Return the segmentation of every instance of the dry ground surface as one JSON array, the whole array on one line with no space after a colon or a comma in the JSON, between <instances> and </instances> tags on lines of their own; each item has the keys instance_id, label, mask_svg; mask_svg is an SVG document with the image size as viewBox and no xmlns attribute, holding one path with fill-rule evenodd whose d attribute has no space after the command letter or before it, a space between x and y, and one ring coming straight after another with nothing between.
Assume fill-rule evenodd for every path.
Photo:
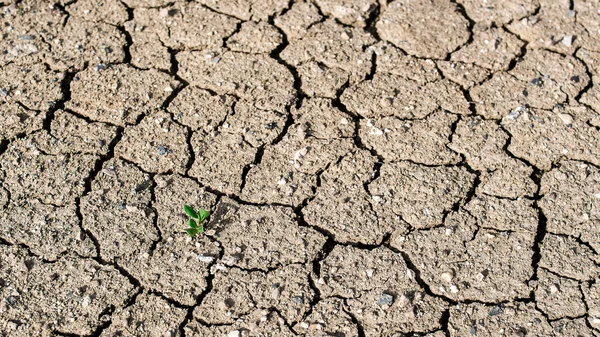
<instances>
[{"instance_id":1,"label":"dry ground surface","mask_svg":"<svg viewBox=\"0 0 600 337\"><path fill-rule=\"evenodd\" d=\"M0 336L231 336L600 336L600 46L600 0L394 0L315 0L311 2L280 0L79 0L75 1L5 0L1 3L0 84ZM212 211L205 234L191 239L185 233L184 203Z\"/></svg>"}]
</instances>

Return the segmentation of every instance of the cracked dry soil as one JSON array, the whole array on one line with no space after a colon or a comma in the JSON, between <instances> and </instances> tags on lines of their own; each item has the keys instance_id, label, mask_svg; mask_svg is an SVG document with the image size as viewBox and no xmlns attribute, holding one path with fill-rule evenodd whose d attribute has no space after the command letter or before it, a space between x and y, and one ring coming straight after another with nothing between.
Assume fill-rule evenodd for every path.
<instances>
[{"instance_id":1,"label":"cracked dry soil","mask_svg":"<svg viewBox=\"0 0 600 337\"><path fill-rule=\"evenodd\" d=\"M4 0L0 10L0 336L145 336L168 337L201 336L395 336L457 337L462 336L600 336L600 0L312 0ZM205 234L191 240L185 233L184 203L212 211Z\"/></svg>"}]
</instances>

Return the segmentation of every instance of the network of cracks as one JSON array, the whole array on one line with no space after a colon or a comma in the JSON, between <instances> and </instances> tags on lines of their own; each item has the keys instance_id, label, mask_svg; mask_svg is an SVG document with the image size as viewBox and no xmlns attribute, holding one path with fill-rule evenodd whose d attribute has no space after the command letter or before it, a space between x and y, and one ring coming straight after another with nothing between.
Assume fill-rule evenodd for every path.
<instances>
[{"instance_id":1,"label":"network of cracks","mask_svg":"<svg viewBox=\"0 0 600 337\"><path fill-rule=\"evenodd\" d=\"M311 2L272 0L134 0L10 1L1 2L0 86L0 336L430 336L600 336L600 89L600 1L527 0L523 2L459 0L315 0ZM211 211L205 233L192 239L185 234L184 203Z\"/></svg>"}]
</instances>

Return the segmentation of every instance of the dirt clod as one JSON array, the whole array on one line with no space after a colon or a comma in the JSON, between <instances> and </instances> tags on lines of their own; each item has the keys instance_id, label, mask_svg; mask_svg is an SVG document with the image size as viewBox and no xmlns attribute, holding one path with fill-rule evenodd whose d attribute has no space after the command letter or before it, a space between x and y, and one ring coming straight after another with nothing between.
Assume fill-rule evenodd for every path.
<instances>
[{"instance_id":1,"label":"dirt clod","mask_svg":"<svg viewBox=\"0 0 600 337\"><path fill-rule=\"evenodd\" d=\"M409 54L421 57L443 59L448 53L453 51L466 42L470 36L467 28L468 22L459 12L455 4L446 0L439 0L428 2L421 2L405 0L391 2L385 9L376 25L378 32L382 39L386 40L404 50ZM410 21L412 24L405 23Z\"/></svg>"},{"instance_id":2,"label":"dirt clod","mask_svg":"<svg viewBox=\"0 0 600 337\"><path fill-rule=\"evenodd\" d=\"M380 207L386 211L400 217L414 227L421 228L433 227L441 224L446 213L448 212L466 196L475 176L464 169L453 167L429 167L406 162L398 162L391 164L384 164L381 168L380 176L369 185L370 194L381 197Z\"/></svg>"}]
</instances>

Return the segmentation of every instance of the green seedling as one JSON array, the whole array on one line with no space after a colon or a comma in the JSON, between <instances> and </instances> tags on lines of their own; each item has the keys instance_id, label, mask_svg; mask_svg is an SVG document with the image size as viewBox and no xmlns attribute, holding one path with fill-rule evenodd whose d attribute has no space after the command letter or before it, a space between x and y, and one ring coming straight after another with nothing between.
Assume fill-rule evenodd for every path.
<instances>
[{"instance_id":1,"label":"green seedling","mask_svg":"<svg viewBox=\"0 0 600 337\"><path fill-rule=\"evenodd\" d=\"M189 228L185 230L192 238L195 237L196 234L204 232L203 223L209 216L209 212L200 208L196 213L193 208L187 205L184 205L184 211L190 218L188 222Z\"/></svg>"}]
</instances>

